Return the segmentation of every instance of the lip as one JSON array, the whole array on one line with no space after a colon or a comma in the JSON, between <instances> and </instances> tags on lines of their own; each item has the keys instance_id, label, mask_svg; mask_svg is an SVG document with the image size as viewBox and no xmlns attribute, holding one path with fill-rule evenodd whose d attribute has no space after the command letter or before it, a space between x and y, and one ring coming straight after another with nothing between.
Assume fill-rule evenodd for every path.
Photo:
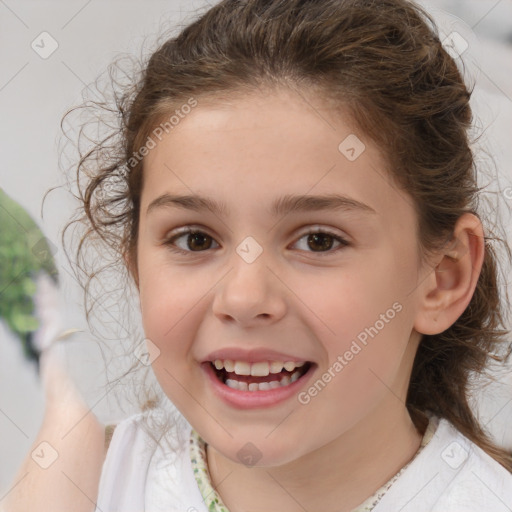
<instances>
[{"instance_id":1,"label":"lip","mask_svg":"<svg viewBox=\"0 0 512 512\"><path fill-rule=\"evenodd\" d=\"M300 389L309 381L316 365L312 363L311 368L297 380L289 385L264 391L242 391L234 389L220 382L210 362L206 361L200 365L212 387L214 393L224 402L233 407L240 409L252 409L270 407L281 403L298 393ZM223 357L217 357L219 360ZM259 361L263 360L260 357Z\"/></svg>"},{"instance_id":2,"label":"lip","mask_svg":"<svg viewBox=\"0 0 512 512\"><path fill-rule=\"evenodd\" d=\"M284 353L272 350L262 349L244 350L236 347L234 348L226 348L217 350L211 353L201 362L203 363L216 361L216 359L225 360L242 361L250 363L265 361L281 361L285 362L289 361L298 362L307 361L306 359L298 358L294 355Z\"/></svg>"}]
</instances>

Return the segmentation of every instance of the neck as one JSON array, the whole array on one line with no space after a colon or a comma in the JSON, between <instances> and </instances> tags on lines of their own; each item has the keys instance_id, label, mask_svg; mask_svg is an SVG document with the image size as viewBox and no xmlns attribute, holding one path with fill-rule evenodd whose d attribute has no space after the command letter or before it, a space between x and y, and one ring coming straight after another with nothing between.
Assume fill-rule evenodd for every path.
<instances>
[{"instance_id":1,"label":"neck","mask_svg":"<svg viewBox=\"0 0 512 512\"><path fill-rule=\"evenodd\" d=\"M422 436L416 429L404 405L396 396L389 394L389 399L382 403L361 421L330 443L288 464L277 467L247 467L231 461L208 445L207 450L208 465L212 481L230 512L286 510L292 512L320 509L330 512L349 512L362 503L383 485L414 457L420 446Z\"/></svg>"}]
</instances>

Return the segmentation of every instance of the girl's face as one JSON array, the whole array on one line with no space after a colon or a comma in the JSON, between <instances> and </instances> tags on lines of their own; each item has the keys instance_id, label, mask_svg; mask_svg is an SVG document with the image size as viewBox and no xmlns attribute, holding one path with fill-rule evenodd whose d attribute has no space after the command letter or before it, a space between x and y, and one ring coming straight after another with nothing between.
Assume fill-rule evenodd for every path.
<instances>
[{"instance_id":1,"label":"girl's face","mask_svg":"<svg viewBox=\"0 0 512 512\"><path fill-rule=\"evenodd\" d=\"M243 463L272 466L287 463L320 449L370 422L393 421L404 405L410 370L420 336L414 329L418 305L418 287L425 275L418 265L416 218L411 200L391 182L383 155L364 134L355 129L347 116L335 115L316 98L283 91L235 98L228 104L200 102L146 155L138 243L138 277L142 315L154 372L166 394L203 438L226 458Z\"/></svg>"}]
</instances>

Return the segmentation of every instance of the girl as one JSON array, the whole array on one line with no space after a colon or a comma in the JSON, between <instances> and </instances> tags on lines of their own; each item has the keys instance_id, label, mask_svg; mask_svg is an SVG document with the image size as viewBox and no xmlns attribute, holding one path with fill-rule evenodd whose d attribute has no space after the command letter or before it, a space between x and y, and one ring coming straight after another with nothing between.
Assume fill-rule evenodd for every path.
<instances>
[{"instance_id":1,"label":"girl","mask_svg":"<svg viewBox=\"0 0 512 512\"><path fill-rule=\"evenodd\" d=\"M135 351L139 364L151 366L162 390L183 416L173 427L165 403L118 423L103 465L96 504L96 511L375 511L504 511L512 509L512 455L494 444L470 409L470 380L510 346L500 299L496 254L477 207L480 196L468 136L471 118L470 94L453 59L442 46L432 19L418 6L404 0L223 0L160 47L150 58L139 81L117 101L120 128L82 158L77 170L87 231L78 250L79 259L88 239L97 235L125 264L138 291L145 341Z\"/></svg>"}]
</instances>

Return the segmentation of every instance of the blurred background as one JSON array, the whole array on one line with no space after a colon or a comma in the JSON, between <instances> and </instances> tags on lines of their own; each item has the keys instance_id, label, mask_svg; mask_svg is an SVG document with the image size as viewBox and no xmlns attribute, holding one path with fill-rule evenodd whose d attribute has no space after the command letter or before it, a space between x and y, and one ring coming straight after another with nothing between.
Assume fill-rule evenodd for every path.
<instances>
[{"instance_id":1,"label":"blurred background","mask_svg":"<svg viewBox=\"0 0 512 512\"><path fill-rule=\"evenodd\" d=\"M66 158L68 146L62 137L60 123L65 112L82 101L82 93L120 52L125 52L140 56L143 51L154 47L162 30L181 26L194 16L194 11L209 5L204 1L177 0L123 1L74 0L62 1L0 0L0 189L0 372L0 500L39 431L44 411L44 398L36 364L29 349L65 330L71 343L64 343L66 363L73 378L94 413L104 423L117 422L136 405L126 401L119 387L105 393L104 384L132 364L119 340L109 342L109 355L96 341L96 335L90 332L84 315L81 291L69 267L60 242L61 230L72 214L74 206L66 189L57 189L48 195L42 212L42 198L48 189L65 183L62 170L70 165ZM484 165L491 156L497 165L483 181L489 184L490 210L503 216L512 244L512 227L508 210L512 205L512 0L432 0L423 3L439 22L446 44L463 65L466 79L475 85L472 101L480 137L478 153ZM475 408L498 442L512 449L512 377L510 368L495 372L500 382L484 389L477 385ZM32 332L36 325L30 298L37 289L46 297L41 312L47 320L47 332ZM20 272L12 261L43 271L46 277L36 281L18 279ZM100 308L105 324L124 330L115 315L115 304L103 303ZM30 242L26 247L15 243L21 232ZM50 304L62 310L61 318L52 317ZM104 357L115 362L105 374ZM60 293L54 294L57 270ZM72 138L75 133L72 126L64 126ZM510 283L510 274L504 277Z\"/></svg>"}]
</instances>

